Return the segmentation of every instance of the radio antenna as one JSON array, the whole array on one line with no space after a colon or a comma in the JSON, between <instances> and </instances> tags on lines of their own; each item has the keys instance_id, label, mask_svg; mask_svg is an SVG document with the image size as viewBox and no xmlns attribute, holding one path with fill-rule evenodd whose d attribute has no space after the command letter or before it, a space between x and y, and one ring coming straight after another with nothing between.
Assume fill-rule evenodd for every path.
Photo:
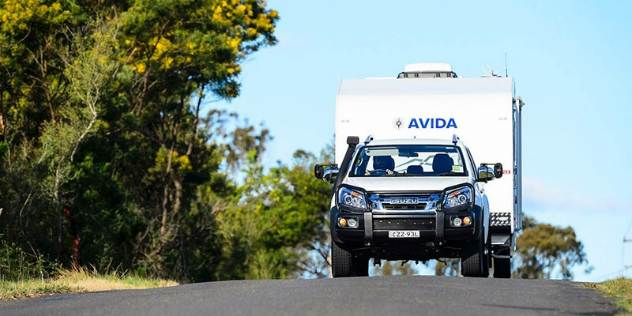
<instances>
[{"instance_id":1,"label":"radio antenna","mask_svg":"<svg viewBox=\"0 0 632 316\"><path fill-rule=\"evenodd\" d=\"M505 65L506 77L508 77L508 73L507 60L507 54L505 51Z\"/></svg>"}]
</instances>

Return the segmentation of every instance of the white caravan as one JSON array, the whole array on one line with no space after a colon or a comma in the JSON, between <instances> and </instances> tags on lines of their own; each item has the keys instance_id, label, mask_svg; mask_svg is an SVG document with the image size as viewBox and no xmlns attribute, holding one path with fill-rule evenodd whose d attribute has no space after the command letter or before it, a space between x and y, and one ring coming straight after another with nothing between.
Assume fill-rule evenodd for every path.
<instances>
[{"instance_id":1,"label":"white caravan","mask_svg":"<svg viewBox=\"0 0 632 316\"><path fill-rule=\"evenodd\" d=\"M335 156L337 164L329 166L316 165L315 176L335 184L330 216L331 224L333 277L368 275L368 259L425 261L430 259L461 258L461 273L465 276L487 277L493 260L494 277L510 278L510 258L515 246L515 233L521 229L521 110L524 103L514 93L513 78L493 76L478 78L458 78L449 64L424 63L408 65L396 78L342 80L338 94L336 109Z\"/></svg>"}]
</instances>

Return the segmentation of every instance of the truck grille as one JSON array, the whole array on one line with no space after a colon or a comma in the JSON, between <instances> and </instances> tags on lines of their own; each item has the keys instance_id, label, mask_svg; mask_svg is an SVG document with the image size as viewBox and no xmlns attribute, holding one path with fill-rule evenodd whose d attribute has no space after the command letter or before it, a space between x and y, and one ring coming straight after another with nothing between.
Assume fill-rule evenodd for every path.
<instances>
[{"instance_id":1,"label":"truck grille","mask_svg":"<svg viewBox=\"0 0 632 316\"><path fill-rule=\"evenodd\" d=\"M409 211L432 210L436 209L436 204L439 199L441 192L421 192L416 194L398 194L394 193L378 194L371 195L370 198L372 204L373 210L394 211Z\"/></svg>"},{"instance_id":2,"label":"truck grille","mask_svg":"<svg viewBox=\"0 0 632 316\"><path fill-rule=\"evenodd\" d=\"M373 229L376 230L430 230L435 229L435 218L423 218L401 219L373 219Z\"/></svg>"},{"instance_id":3,"label":"truck grille","mask_svg":"<svg viewBox=\"0 0 632 316\"><path fill-rule=\"evenodd\" d=\"M384 203L383 206L385 210L421 210L425 209L427 203L411 204L388 204Z\"/></svg>"}]
</instances>

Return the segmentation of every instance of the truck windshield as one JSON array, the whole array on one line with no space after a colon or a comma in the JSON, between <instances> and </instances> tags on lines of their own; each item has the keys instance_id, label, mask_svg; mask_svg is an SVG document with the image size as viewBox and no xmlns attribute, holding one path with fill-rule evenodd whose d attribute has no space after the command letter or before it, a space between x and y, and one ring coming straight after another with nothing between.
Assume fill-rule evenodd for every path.
<instances>
[{"instance_id":1,"label":"truck windshield","mask_svg":"<svg viewBox=\"0 0 632 316\"><path fill-rule=\"evenodd\" d=\"M466 176L467 172L463 162L463 156L458 146L434 145L397 145L395 146L372 146L364 147L360 149L351 168L350 176L355 177L389 177L400 176L411 177L446 176Z\"/></svg>"}]
</instances>

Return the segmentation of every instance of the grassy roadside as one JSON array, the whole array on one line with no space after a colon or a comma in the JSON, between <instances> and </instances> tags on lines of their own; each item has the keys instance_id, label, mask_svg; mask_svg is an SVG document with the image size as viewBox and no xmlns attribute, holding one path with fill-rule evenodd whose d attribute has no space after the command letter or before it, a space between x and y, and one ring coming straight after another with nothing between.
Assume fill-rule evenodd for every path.
<instances>
[{"instance_id":1,"label":"grassy roadside","mask_svg":"<svg viewBox=\"0 0 632 316\"><path fill-rule=\"evenodd\" d=\"M618 278L616 279L610 280L599 283L590 284L589 286L598 290L602 292L605 296L609 297L613 297L617 298L616 305L628 312L622 315L632 315L632 279L622 278Z\"/></svg>"},{"instance_id":2,"label":"grassy roadside","mask_svg":"<svg viewBox=\"0 0 632 316\"><path fill-rule=\"evenodd\" d=\"M105 275L101 275L83 270L78 272L72 271L62 271L59 276L49 279L34 279L19 281L0 281L0 300L6 300L28 298L46 295L62 293L78 293L124 289L141 289L179 285L175 282L166 280L141 278L119 273L112 273Z\"/></svg>"}]
</instances>

